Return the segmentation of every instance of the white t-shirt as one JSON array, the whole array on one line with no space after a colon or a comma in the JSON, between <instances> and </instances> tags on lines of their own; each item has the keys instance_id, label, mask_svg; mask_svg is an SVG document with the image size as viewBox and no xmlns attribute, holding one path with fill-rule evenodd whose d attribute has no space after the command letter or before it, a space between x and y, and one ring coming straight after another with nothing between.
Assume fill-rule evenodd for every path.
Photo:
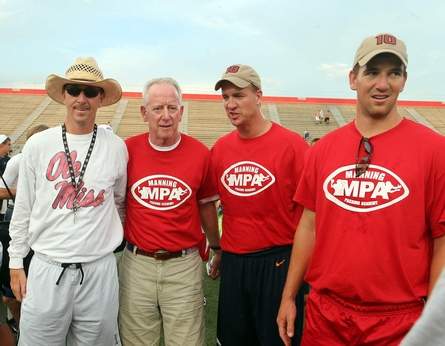
<instances>
[{"instance_id":1,"label":"white t-shirt","mask_svg":"<svg viewBox=\"0 0 445 346\"><path fill-rule=\"evenodd\" d=\"M4 172L3 177L9 189L14 188L16 188L17 183L18 179L19 170L22 154L20 153L11 158L8 162L6 166L6 168ZM0 178L0 188L6 188L4 182ZM8 200L9 204L13 204L12 200ZM6 204L5 202L4 207L6 210Z\"/></svg>"},{"instance_id":2,"label":"white t-shirt","mask_svg":"<svg viewBox=\"0 0 445 346\"><path fill-rule=\"evenodd\" d=\"M123 230L119 215L123 216L126 185L126 169L128 154L124 142L113 133L102 128L98 128L96 142L83 179L84 183L77 197L72 186L62 139L62 131L60 126L36 134L30 138L23 148L14 211L10 226L11 243L8 250L10 255L10 268L21 268L25 257L31 247L35 252L43 254L56 261L68 263L80 263L93 261L113 251L122 242ZM92 138L92 133L84 135L75 135L67 133L67 139L77 180ZM78 201L81 207L77 212L75 217L72 209L74 198Z\"/></svg>"},{"instance_id":3,"label":"white t-shirt","mask_svg":"<svg viewBox=\"0 0 445 346\"><path fill-rule=\"evenodd\" d=\"M17 184L18 177L20 164L22 155L21 153L20 153L10 158L6 166L6 168L3 174L3 177L7 184L9 188L15 188ZM5 188L5 186L2 180L0 178L0 188Z\"/></svg>"}]
</instances>

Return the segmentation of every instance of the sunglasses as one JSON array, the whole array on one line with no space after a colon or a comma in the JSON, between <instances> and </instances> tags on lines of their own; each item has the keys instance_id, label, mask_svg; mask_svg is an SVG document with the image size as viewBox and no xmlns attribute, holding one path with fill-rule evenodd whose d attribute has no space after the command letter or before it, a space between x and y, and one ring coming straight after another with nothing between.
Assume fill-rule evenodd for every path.
<instances>
[{"instance_id":1,"label":"sunglasses","mask_svg":"<svg viewBox=\"0 0 445 346\"><path fill-rule=\"evenodd\" d=\"M368 168L371 161L371 157L373 152L373 147L371 143L369 138L363 137L362 137L360 141L357 153L356 158L355 177L359 177L366 172ZM362 152L364 152L364 156L360 156Z\"/></svg>"},{"instance_id":2,"label":"sunglasses","mask_svg":"<svg viewBox=\"0 0 445 346\"><path fill-rule=\"evenodd\" d=\"M74 97L75 97L79 96L82 91L86 97L89 98L94 98L98 96L99 94L104 92L102 88L93 86L87 86L75 84L65 84L64 89L68 94Z\"/></svg>"}]
</instances>

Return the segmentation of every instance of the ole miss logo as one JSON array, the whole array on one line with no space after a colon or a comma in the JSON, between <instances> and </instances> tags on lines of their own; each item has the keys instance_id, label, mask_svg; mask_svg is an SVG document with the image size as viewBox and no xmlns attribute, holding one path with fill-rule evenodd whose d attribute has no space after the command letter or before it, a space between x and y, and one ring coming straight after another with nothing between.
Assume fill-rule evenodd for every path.
<instances>
[{"instance_id":1,"label":"ole miss logo","mask_svg":"<svg viewBox=\"0 0 445 346\"><path fill-rule=\"evenodd\" d=\"M158 210L168 210L176 208L182 204L191 196L192 192L191 188L183 181L175 177L167 175L152 175L143 178L134 183L131 188L131 193L137 202L148 208Z\"/></svg>"},{"instance_id":2,"label":"ole miss logo","mask_svg":"<svg viewBox=\"0 0 445 346\"><path fill-rule=\"evenodd\" d=\"M391 171L383 167L371 164L365 173L358 177L355 176L355 165L344 166L337 169L326 178L323 184L323 190L327 199L344 209L356 212L370 212L388 207L401 201L407 197L410 193L408 188L401 178Z\"/></svg>"},{"instance_id":3,"label":"ole miss logo","mask_svg":"<svg viewBox=\"0 0 445 346\"><path fill-rule=\"evenodd\" d=\"M242 161L234 164L225 170L220 179L223 185L227 190L229 192L235 195L244 197L258 194L268 188L275 182L275 178L271 172L261 165L255 162L249 161Z\"/></svg>"},{"instance_id":4,"label":"ole miss logo","mask_svg":"<svg viewBox=\"0 0 445 346\"><path fill-rule=\"evenodd\" d=\"M73 209L75 203L81 207L98 207L105 201L105 189L97 189L85 186L83 181L77 190L74 188L71 182L67 159L64 151L60 151L53 156L49 162L46 172L46 179L51 182L55 182L54 187L58 192L51 206L54 209L61 209L65 208L69 209ZM81 166L81 162L77 160L78 155L77 151L72 151L70 154L73 165L74 173L77 178L80 174Z\"/></svg>"}]
</instances>

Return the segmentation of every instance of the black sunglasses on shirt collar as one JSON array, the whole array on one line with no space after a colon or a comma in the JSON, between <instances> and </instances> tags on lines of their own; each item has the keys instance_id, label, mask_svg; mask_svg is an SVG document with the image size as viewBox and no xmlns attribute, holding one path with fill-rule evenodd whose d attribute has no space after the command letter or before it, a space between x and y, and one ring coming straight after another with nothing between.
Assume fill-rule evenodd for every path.
<instances>
[{"instance_id":1,"label":"black sunglasses on shirt collar","mask_svg":"<svg viewBox=\"0 0 445 346\"><path fill-rule=\"evenodd\" d=\"M356 162L355 173L356 177L360 176L366 172L370 164L373 151L373 146L369 138L366 137L362 137L359 144L358 151L357 149ZM364 154L365 155L361 156L360 155L362 151L362 147L364 150Z\"/></svg>"}]
</instances>

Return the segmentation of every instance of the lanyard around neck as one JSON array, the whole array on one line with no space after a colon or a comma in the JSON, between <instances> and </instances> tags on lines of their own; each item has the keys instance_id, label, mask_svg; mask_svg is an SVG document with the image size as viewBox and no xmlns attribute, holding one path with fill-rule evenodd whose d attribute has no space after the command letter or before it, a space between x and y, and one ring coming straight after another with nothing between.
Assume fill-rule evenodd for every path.
<instances>
[{"instance_id":1,"label":"lanyard around neck","mask_svg":"<svg viewBox=\"0 0 445 346\"><path fill-rule=\"evenodd\" d=\"M95 144L97 133L97 126L95 123L92 138L89 146L88 151L83 164L81 170L77 183L76 184L76 180L73 163L71 157L66 135L66 127L64 123L62 126L62 137L64 146L65 154L68 165L71 181L71 183L75 190L77 195L78 190L82 183L85 172Z\"/></svg>"}]
</instances>

